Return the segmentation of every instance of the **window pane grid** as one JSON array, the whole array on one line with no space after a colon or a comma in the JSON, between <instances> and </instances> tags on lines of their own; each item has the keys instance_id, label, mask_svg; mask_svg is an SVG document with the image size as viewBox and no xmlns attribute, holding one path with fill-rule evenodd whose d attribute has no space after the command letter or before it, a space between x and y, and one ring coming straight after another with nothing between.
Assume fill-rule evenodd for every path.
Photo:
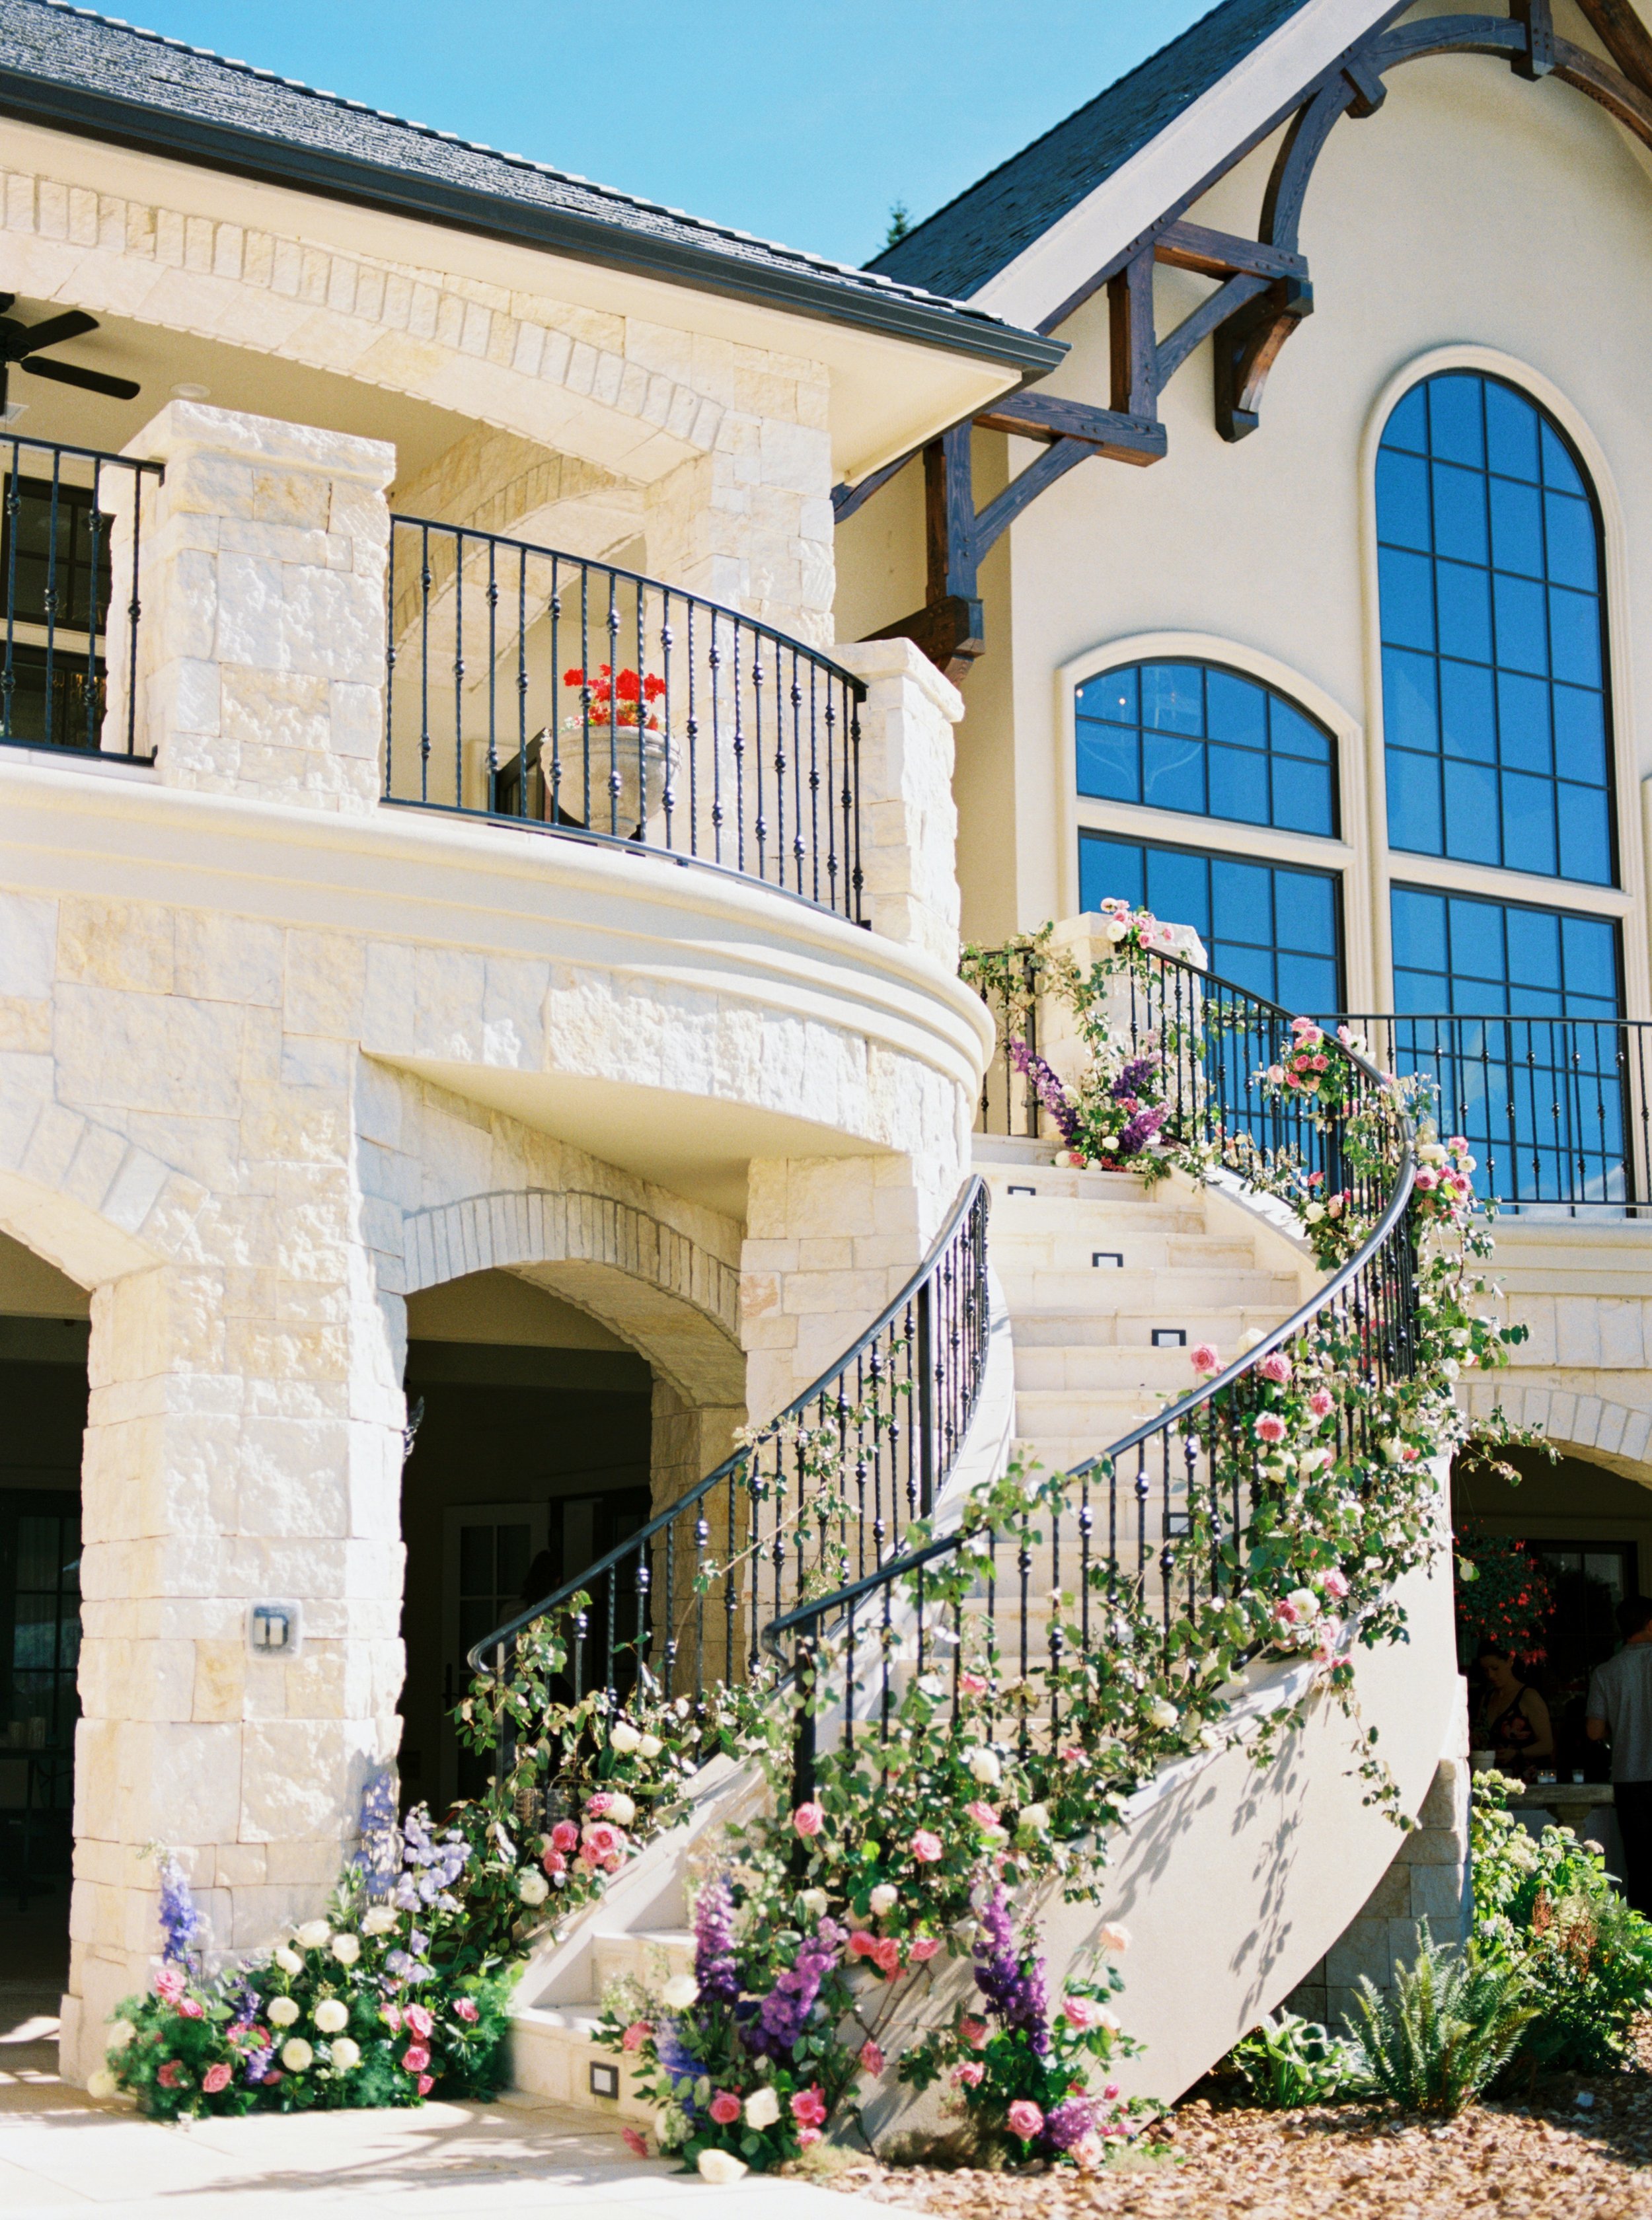
<instances>
[{"instance_id":1,"label":"window pane grid","mask_svg":"<svg viewBox=\"0 0 1652 2220\"><path fill-rule=\"evenodd\" d=\"M1451 371L1412 390L1391 417L1378 458L1377 508L1390 839L1393 847L1596 883L1611 883L1614 861L1607 754L1598 520L1587 485L1564 443L1527 397L1495 380Z\"/></svg>"},{"instance_id":2,"label":"window pane grid","mask_svg":"<svg viewBox=\"0 0 1652 2220\"><path fill-rule=\"evenodd\" d=\"M1269 687L1224 666L1158 662L1120 667L1082 683L1075 693L1077 790L1088 796L1333 837L1339 828L1335 746L1330 733Z\"/></svg>"}]
</instances>

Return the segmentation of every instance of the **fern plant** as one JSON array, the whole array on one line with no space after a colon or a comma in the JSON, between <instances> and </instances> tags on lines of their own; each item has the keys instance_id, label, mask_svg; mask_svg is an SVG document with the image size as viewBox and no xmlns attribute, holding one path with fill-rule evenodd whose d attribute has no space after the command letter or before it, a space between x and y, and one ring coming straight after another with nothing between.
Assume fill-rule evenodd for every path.
<instances>
[{"instance_id":1,"label":"fern plant","mask_svg":"<svg viewBox=\"0 0 1652 2220\"><path fill-rule=\"evenodd\" d=\"M1361 1977L1359 2010L1363 2026L1354 2030L1363 2073L1374 2094L1385 2095L1406 2110L1454 2115L1463 2109L1506 2064L1537 2010L1524 1973L1485 1956L1472 1943L1465 1954L1435 1943L1424 1920L1418 1957L1411 1967L1397 1967L1392 2003L1365 1977Z\"/></svg>"}]
</instances>

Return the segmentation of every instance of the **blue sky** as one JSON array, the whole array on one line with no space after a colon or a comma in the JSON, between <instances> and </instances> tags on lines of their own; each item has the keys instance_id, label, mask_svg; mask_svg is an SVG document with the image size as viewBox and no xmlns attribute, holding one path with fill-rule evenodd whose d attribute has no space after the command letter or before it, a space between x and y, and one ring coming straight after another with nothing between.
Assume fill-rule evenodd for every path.
<instances>
[{"instance_id":1,"label":"blue sky","mask_svg":"<svg viewBox=\"0 0 1652 2220\"><path fill-rule=\"evenodd\" d=\"M891 203L903 198L916 220L1038 134L1206 11L1213 0L1050 0L1020 11L995 0L616 0L573 6L562 0L125 0L129 21L380 107L797 246L858 264L881 246Z\"/></svg>"}]
</instances>

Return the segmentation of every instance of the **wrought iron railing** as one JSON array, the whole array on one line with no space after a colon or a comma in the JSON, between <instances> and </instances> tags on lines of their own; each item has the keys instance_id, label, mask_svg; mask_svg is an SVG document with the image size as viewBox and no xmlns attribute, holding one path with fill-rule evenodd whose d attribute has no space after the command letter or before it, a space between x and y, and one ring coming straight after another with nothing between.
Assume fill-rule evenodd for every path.
<instances>
[{"instance_id":1,"label":"wrought iron railing","mask_svg":"<svg viewBox=\"0 0 1652 2220\"><path fill-rule=\"evenodd\" d=\"M933 1724L943 1732L962 1715L965 1680L1005 1690L1010 1741L1053 1749L1061 1724L1061 1669L1069 1643L1087 1652L1094 1640L1116 1655L1150 1626L1156 1655L1134 1661L1150 1674L1166 1671L1188 1647L1186 1620L1244 1577L1256 1514L1278 1492L1252 1424L1272 1353L1356 1369L1373 1391L1339 1406L1335 1454L1381 1469L1375 1427L1381 1389L1415 1368L1414 1254L1406 1217L1413 1176L1412 1125L1401 1102L1366 1057L1332 1043L1347 1116L1387 1137L1375 1153L1375 1222L1362 1245L1300 1310L1202 1387L1069 1471L1054 1509L1026 1510L984 1537L985 1568L968 1572L974 1537L951 1532L844 1584L834 1594L801 1599L766 1628L764 1639L782 1670L802 1673L807 1695L799 1707L795 1772L797 1800L813 1794L819 1737L842 1737L877 1766L910 1681L929 1676ZM1214 1008L1239 1042L1290 1024L1288 1014L1236 988L1221 989L1174 958L1148 957L1139 1007L1157 1024L1166 1009ZM1197 1058L1190 1032L1184 1088L1190 1101L1202 1076L1220 1080L1226 1059ZM1138 1608L1127 1618L1117 1607L1127 1594Z\"/></svg>"},{"instance_id":2,"label":"wrought iron railing","mask_svg":"<svg viewBox=\"0 0 1652 2220\"><path fill-rule=\"evenodd\" d=\"M741 1681L760 1658L762 1627L803 1596L858 1577L895 1555L909 1526L931 1511L967 1431L981 1388L989 1324L986 1260L987 1188L972 1178L919 1272L838 1363L682 1499L552 1593L484 1637L468 1655L471 1671L508 1678L516 1637L585 1595L569 1623L565 1700L600 1688L623 1694L643 1679L662 1698L701 1697L710 1683Z\"/></svg>"},{"instance_id":3,"label":"wrought iron railing","mask_svg":"<svg viewBox=\"0 0 1652 2220\"><path fill-rule=\"evenodd\" d=\"M720 605L624 570L482 531L411 517L392 516L388 585L390 615L383 793L390 801L456 811L700 863L757 879L859 922L862 890L858 763L861 682L817 652Z\"/></svg>"},{"instance_id":4,"label":"wrought iron railing","mask_svg":"<svg viewBox=\"0 0 1652 2220\"><path fill-rule=\"evenodd\" d=\"M1642 1021L1556 1015L1410 1013L1354 1016L1344 1021L1365 1035L1379 1063L1401 1075L1421 1074L1431 1082L1433 1110L1442 1132L1465 1135L1477 1160L1475 1189L1506 1210L1574 1215L1630 1214L1652 1207L1652 1091L1649 1088L1652 1026Z\"/></svg>"},{"instance_id":5,"label":"wrought iron railing","mask_svg":"<svg viewBox=\"0 0 1652 2220\"><path fill-rule=\"evenodd\" d=\"M0 743L136 756L136 644L140 612L139 587L146 479L159 482L160 465L8 433L0 436L0 587L4 597L3 664L0 666ZM106 711L111 645L126 681L116 691L113 728Z\"/></svg>"}]
</instances>

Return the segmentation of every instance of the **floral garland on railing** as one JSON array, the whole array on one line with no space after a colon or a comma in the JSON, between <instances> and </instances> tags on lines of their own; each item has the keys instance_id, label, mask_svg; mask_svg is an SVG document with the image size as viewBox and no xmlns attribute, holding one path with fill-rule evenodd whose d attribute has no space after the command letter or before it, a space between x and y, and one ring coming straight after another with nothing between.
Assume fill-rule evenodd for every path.
<instances>
[{"instance_id":1,"label":"floral garland on railing","mask_svg":"<svg viewBox=\"0 0 1652 2220\"><path fill-rule=\"evenodd\" d=\"M1121 2103L1110 2065L1130 2050L1113 2012L1124 1931L1102 1929L1099 1961L1050 2007L1032 1914L1043 1890L1094 1899L1109 1832L1131 1793L1172 1759L1225 1748L1241 1732L1231 1712L1240 1670L1259 1656L1312 1664L1314 1687L1352 1702L1352 1649L1404 1635L1393 1585L1437 1546L1435 1462L1468 1438L1454 1388L1462 1371L1501 1365L1525 1330L1497 1323L1479 1267L1492 1244L1475 1212L1467 1144L1424 1137L1409 1223L1418 1242L1412 1373L1377 1387L1356 1325L1333 1313L1244 1375L1246 1421L1267 1482L1244 1536L1217 1536L1194 1510L1177 1549L1223 1576L1166 1630L1144 1600L1094 1570L1089 1646L1073 1593L1058 1595L1059 1660L1025 1681L974 1631L958 1661L959 1702L931 1673L908 1675L882 1736L824 1750L810 1800L793 1807L790 1766L801 1707L825 1707L836 1658L829 1640L795 1683L766 1658L745 1682L668 1700L640 1658L632 1692L558 1699L582 1595L519 1636L508 1676L480 1679L458 1716L471 1747L507 1754L493 1790L458 1809L441 1841L464 1855L435 1893L455 1907L396 1928L395 1948L343 1899L324 1942L298 1936L266 1965L222 1976L209 1994L221 2048L278 2026L277 1995L321 2035L320 2008L337 1992L363 2066L304 2033L296 2065L277 2061L278 2102L417 2101L427 2073L443 2092L485 2084L481 2039L452 2035L502 2011L511 1968L540 1936L589 1904L683 1812L689 1778L720 1751L755 1768L768 1785L765 1809L726 1829L695 1906L695 1969L612 1992L603 2033L654 2110L654 2141L629 2128L633 2146L677 2153L712 2181L793 2161L824 2132L849 2126L891 2068L884 2042L897 2002L927 2024L903 2036L896 2073L918 2088L944 2077L975 2148L1094 2164L1152 2108ZM925 1570L925 1612L938 1624L989 1568L993 1537L1036 1543L1068 1480L1015 1465L965 1505L955 1550ZM1397 1082L1354 1099L1336 1073L1340 1058L1305 1021L1287 1064L1258 1076L1262 1089L1307 1094L1356 1170L1396 1170L1405 1091ZM157 1987L110 2068L153 2110L245 2109L247 2074L210 2091L178 2011ZM1287 1202L1325 1263L1353 1255L1372 1230L1347 1194L1338 1211L1287 1161L1241 1158L1244 1172ZM1115 912L1116 952L1071 989L1083 1001L1153 946L1139 914ZM1164 1141L1138 1153L1143 1176L1216 1169L1225 1151ZM962 1959L976 2001L952 2005L937 1975ZM1053 1694L1063 1725L1053 1743L1021 1728ZM1338 1444L1375 1439L1381 1486ZM431 2036L408 2021L402 1995L424 1982ZM1184 1422L1220 1455L1224 1433L1193 1405ZM1222 1369L1219 1350L1193 1349L1194 1388ZM1263 1757L1309 1696L1255 1738ZM336 1936L360 1936L360 1956L340 1975ZM1359 1761L1375 1799L1387 1793L1368 1748ZM432 2062L408 2067L407 2027ZM158 2070L168 2057L186 2061L168 2086ZM1357 1404L1363 1431L1337 1423Z\"/></svg>"}]
</instances>

